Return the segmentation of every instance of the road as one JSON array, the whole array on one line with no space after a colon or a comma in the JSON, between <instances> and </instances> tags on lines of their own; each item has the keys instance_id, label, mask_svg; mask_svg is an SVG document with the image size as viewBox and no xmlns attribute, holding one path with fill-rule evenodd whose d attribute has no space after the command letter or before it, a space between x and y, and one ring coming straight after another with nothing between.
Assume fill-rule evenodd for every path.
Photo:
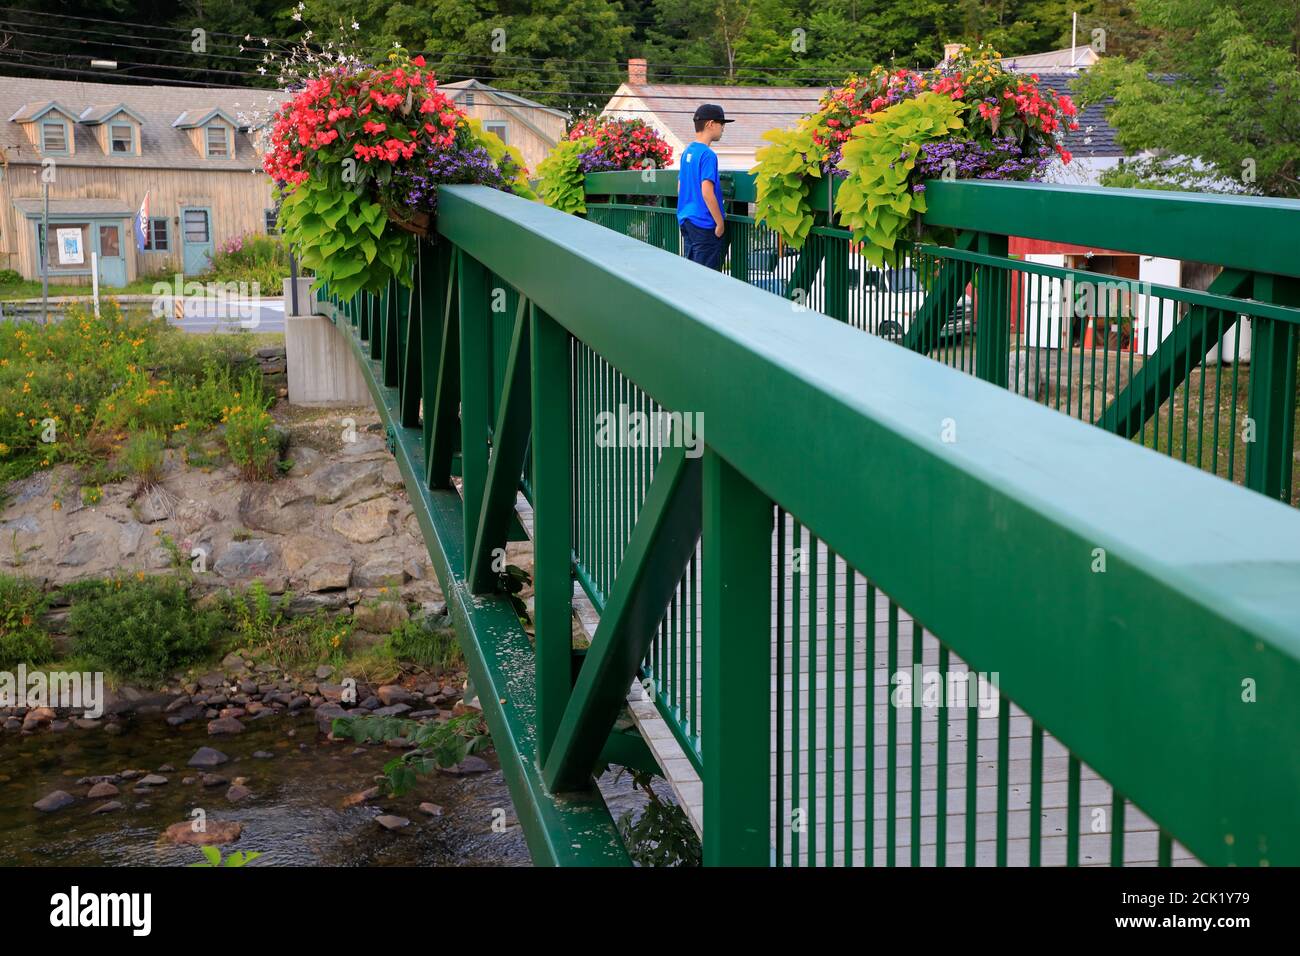
<instances>
[{"instance_id":1,"label":"road","mask_svg":"<svg viewBox=\"0 0 1300 956\"><path fill-rule=\"evenodd\" d=\"M249 331L260 332L283 332L285 327L285 305L281 298L262 297L246 299L228 298L219 300L192 298L184 300L185 318L179 319L173 314L169 315L169 322L189 332L200 333Z\"/></svg>"}]
</instances>

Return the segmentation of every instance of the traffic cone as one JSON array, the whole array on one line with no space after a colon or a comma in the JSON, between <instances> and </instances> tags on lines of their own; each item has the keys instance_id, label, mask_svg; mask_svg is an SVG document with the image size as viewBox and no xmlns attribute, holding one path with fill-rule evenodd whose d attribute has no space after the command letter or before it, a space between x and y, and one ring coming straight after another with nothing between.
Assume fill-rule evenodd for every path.
<instances>
[{"instance_id":1,"label":"traffic cone","mask_svg":"<svg viewBox=\"0 0 1300 956\"><path fill-rule=\"evenodd\" d=\"M1093 342L1093 318L1089 317L1086 324L1082 346L1083 350L1088 350L1092 348Z\"/></svg>"}]
</instances>

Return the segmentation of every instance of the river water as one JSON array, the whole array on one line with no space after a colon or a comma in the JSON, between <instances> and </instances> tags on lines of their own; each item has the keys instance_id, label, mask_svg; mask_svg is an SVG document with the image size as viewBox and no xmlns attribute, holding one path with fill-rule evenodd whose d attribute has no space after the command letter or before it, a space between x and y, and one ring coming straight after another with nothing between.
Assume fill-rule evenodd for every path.
<instances>
[{"instance_id":1,"label":"river water","mask_svg":"<svg viewBox=\"0 0 1300 956\"><path fill-rule=\"evenodd\" d=\"M283 716L250 723L243 735L210 738L201 722L172 729L156 716L142 716L130 723L125 733L113 736L101 730L0 736L0 865L40 866L181 865L201 859L198 848L163 845L158 838L169 825L189 820L192 809L202 808L211 820L237 820L245 826L240 839L222 850L259 850L265 855L252 865L402 866L529 865L530 857L503 779L492 754L485 755L494 769L486 773L457 776L436 772L423 779L411 794L344 808L345 797L374 785L374 776L397 752L374 744L361 749L349 741L333 742L318 734L313 718ZM134 794L135 781L119 782L121 810L92 815L91 811L108 800L85 800L89 786L76 779L133 769L152 772L169 763L176 770L162 772L169 781L145 794ZM200 746L213 746L231 759L212 771L230 780L244 776L253 795L233 804L226 798L227 785L205 788L196 780L203 771L185 765ZM55 789L79 798L76 803L51 813L38 812L31 805ZM411 825L390 833L373 820L383 812L409 818ZM417 808L424 801L444 807L441 817L428 817ZM253 758L255 750L273 753L271 759Z\"/></svg>"}]
</instances>

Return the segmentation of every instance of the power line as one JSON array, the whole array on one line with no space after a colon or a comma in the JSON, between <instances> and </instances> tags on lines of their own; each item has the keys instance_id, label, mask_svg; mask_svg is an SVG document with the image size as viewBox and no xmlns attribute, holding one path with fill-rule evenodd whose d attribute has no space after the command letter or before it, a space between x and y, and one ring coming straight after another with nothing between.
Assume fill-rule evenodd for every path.
<instances>
[{"instance_id":1,"label":"power line","mask_svg":"<svg viewBox=\"0 0 1300 956\"><path fill-rule=\"evenodd\" d=\"M205 66L183 66L159 63L145 63L134 61L117 61L125 65L150 69L171 71L217 73L234 76L249 77L258 76L257 72L224 70ZM103 43L99 41L73 41L69 38L57 37L56 39L95 45L99 47L142 49L152 52L149 48L135 47L128 47L124 45ZM29 37L41 38L41 35L12 30L6 27L0 26L0 33ZM66 61L70 54L54 54L47 51L24 50L20 52L32 54L39 53L50 56L62 56Z\"/></svg>"},{"instance_id":2,"label":"power line","mask_svg":"<svg viewBox=\"0 0 1300 956\"><path fill-rule=\"evenodd\" d=\"M731 66L720 64L678 63L656 63L649 63L651 69L661 71L667 69L711 70L719 74L728 74L736 72L756 72L787 76L805 75L813 77L826 75L827 67L787 67ZM441 53L424 51L425 57L484 60L484 67L501 61L551 64L556 63L601 66L610 66L612 61L551 56L535 57L494 54ZM190 28L116 21L41 11L32 11L9 7L0 7L4 10L56 19L72 20L116 26L128 26L190 34ZM223 36L243 41L252 34L241 35L209 30L209 36ZM708 73L677 73L676 76L706 79L715 77ZM301 41L285 38L266 38L285 45L294 45ZM615 63L614 69L604 71L612 75L625 75ZM835 67L836 72L854 67ZM574 70L569 72L587 72Z\"/></svg>"},{"instance_id":3,"label":"power line","mask_svg":"<svg viewBox=\"0 0 1300 956\"><path fill-rule=\"evenodd\" d=\"M232 85L178 79L161 82L153 78L114 73L110 71L104 71L51 66L44 64L38 64L12 59L12 54L26 52L0 50L0 57L5 57L0 63L5 67L13 67L91 77L100 82L121 82L133 85L156 86L172 86L179 85L219 89L228 91L267 92L276 92L265 88L230 86Z\"/></svg>"},{"instance_id":4,"label":"power line","mask_svg":"<svg viewBox=\"0 0 1300 956\"><path fill-rule=\"evenodd\" d=\"M0 23L9 23L13 26L67 32L74 31L117 38L118 42L105 41L58 35L24 33L6 26L0 26L0 32L10 32L20 35L59 41L145 51L177 56L186 55L194 55L248 62L261 62L262 57L210 52L194 54L187 41L179 39L175 40L186 48L174 50L152 46L142 46L126 44L119 41L124 35L69 26L20 23L8 20L0 20ZM165 43L174 42L169 38L140 37L135 39Z\"/></svg>"},{"instance_id":5,"label":"power line","mask_svg":"<svg viewBox=\"0 0 1300 956\"><path fill-rule=\"evenodd\" d=\"M181 27L162 24L145 24L125 21L77 16L68 14L29 10L21 8L0 7L2 10L46 17L80 21L122 27L131 27L156 30L164 30L183 33L192 36L192 27ZM218 31L205 31L210 36L223 36L240 40L244 39L244 35L235 34ZM274 38L281 42L290 42L279 38Z\"/></svg>"}]
</instances>

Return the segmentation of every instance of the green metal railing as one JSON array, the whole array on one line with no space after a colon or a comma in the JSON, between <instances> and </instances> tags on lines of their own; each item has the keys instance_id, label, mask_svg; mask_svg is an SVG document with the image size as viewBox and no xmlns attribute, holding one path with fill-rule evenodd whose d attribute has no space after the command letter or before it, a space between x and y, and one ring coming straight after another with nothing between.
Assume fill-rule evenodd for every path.
<instances>
[{"instance_id":1,"label":"green metal railing","mask_svg":"<svg viewBox=\"0 0 1300 956\"><path fill-rule=\"evenodd\" d=\"M421 242L413 291L328 303L355 350L388 429L535 859L556 864L628 862L591 775L600 762L645 759L615 728L632 687L651 693L702 777L705 863L767 865L1140 863L1299 863L1300 700L1285 691L1300 680L1300 513L923 357L809 311L792 323L789 304L588 222L480 186L442 189L437 242ZM506 541L521 484L533 503L533 635L515 612L493 560ZM708 426L642 442L632 420L638 411ZM589 647L574 645L575 581L600 615ZM900 674L914 666L940 689L902 695ZM984 697L961 695L961 674L993 675Z\"/></svg>"},{"instance_id":2,"label":"green metal railing","mask_svg":"<svg viewBox=\"0 0 1300 956\"><path fill-rule=\"evenodd\" d=\"M1293 464L1300 455L1297 355L1300 303L1300 258L1294 252L1294 201L983 182L929 182L928 225L959 230L953 247L907 243L903 268L879 269L858 255L847 231L827 224L830 197L821 189L813 198L819 221L802 250L781 249L775 235L743 212L755 198L752 174L729 173L729 254L723 270L738 279L793 300L795 308L819 311L1227 479L1300 506ZM660 170L650 182L640 173L601 173L588 176L588 219L670 251L680 252L675 217L676 173ZM1048 240L1224 267L1205 292L1008 257L1008 235Z\"/></svg>"}]
</instances>

